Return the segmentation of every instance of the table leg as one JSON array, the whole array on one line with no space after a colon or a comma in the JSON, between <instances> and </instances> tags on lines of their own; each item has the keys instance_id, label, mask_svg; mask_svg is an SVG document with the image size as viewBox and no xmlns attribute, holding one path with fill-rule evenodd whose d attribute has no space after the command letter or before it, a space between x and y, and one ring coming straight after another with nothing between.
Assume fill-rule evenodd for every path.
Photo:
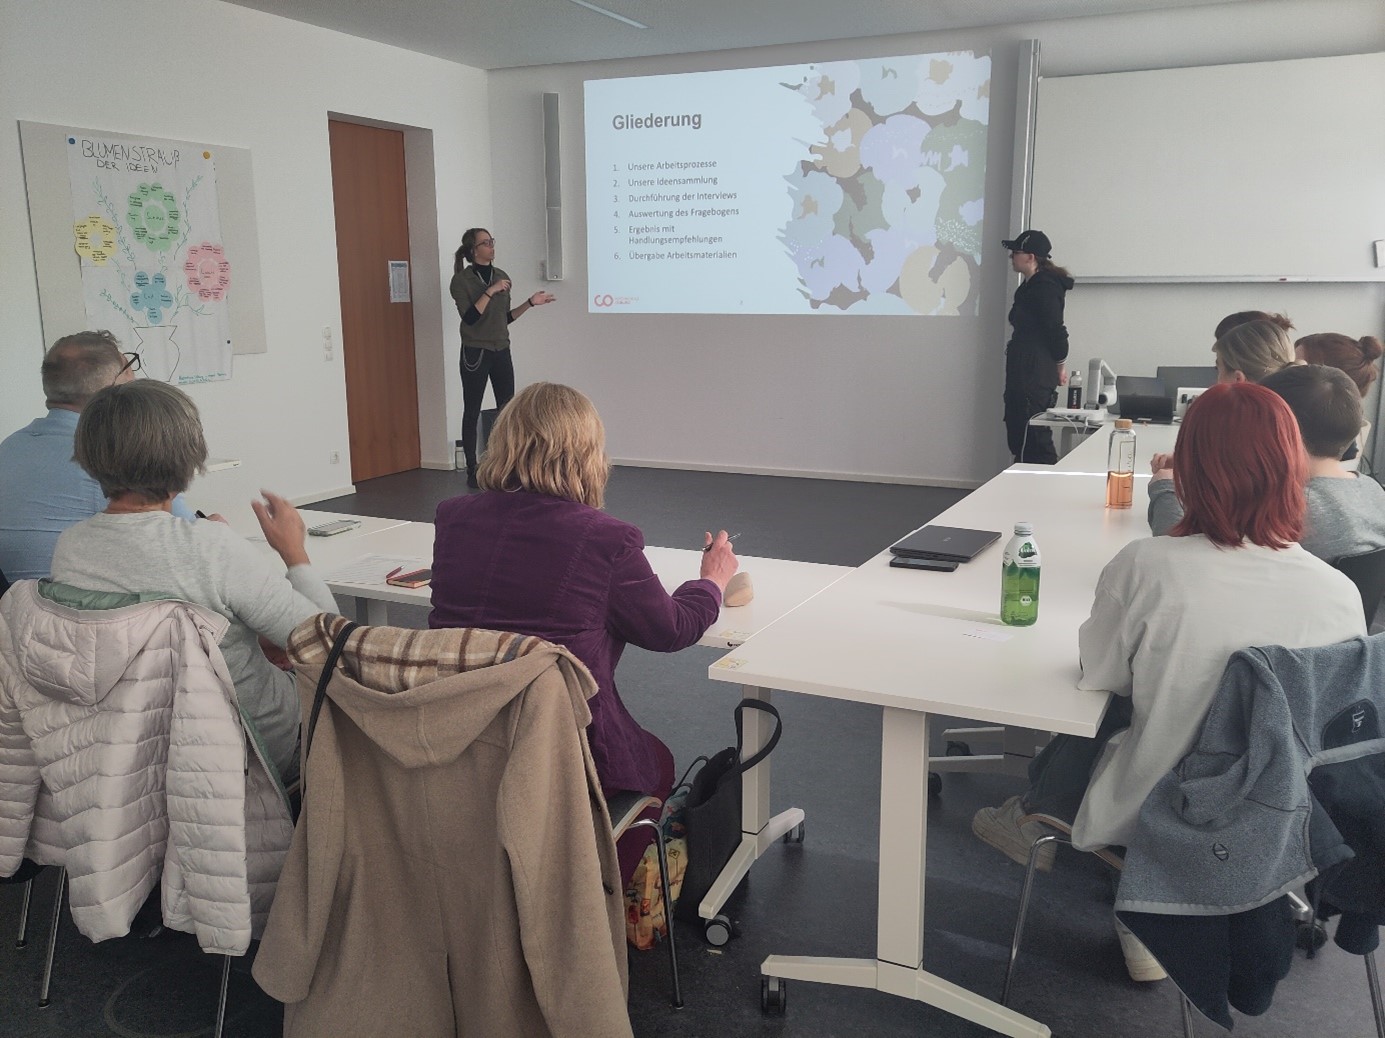
<instances>
[{"instance_id":1,"label":"table leg","mask_svg":"<svg viewBox=\"0 0 1385 1038\"><path fill-rule=\"evenodd\" d=\"M768 976L873 989L921 1001L1012 1038L1051 1038L1049 1027L922 969L926 848L928 748L929 717L925 713L885 707L882 722L881 806L877 952L875 960L771 955L762 962L761 973Z\"/></svg>"},{"instance_id":2,"label":"table leg","mask_svg":"<svg viewBox=\"0 0 1385 1038\"><path fill-rule=\"evenodd\" d=\"M339 592L334 595L342 605L349 604L358 623L370 626L388 626L388 602L363 596L357 596L347 595Z\"/></svg>"},{"instance_id":3,"label":"table leg","mask_svg":"<svg viewBox=\"0 0 1385 1038\"><path fill-rule=\"evenodd\" d=\"M717 915L758 857L783 836L804 821L805 815L800 808L791 808L770 817L770 775L771 757L767 758L742 776L742 840L699 905L699 918L711 919ZM773 728L773 718L761 711L748 710L743 713L743 755L750 756L766 743ZM743 686L742 697L770 701L770 689Z\"/></svg>"}]
</instances>

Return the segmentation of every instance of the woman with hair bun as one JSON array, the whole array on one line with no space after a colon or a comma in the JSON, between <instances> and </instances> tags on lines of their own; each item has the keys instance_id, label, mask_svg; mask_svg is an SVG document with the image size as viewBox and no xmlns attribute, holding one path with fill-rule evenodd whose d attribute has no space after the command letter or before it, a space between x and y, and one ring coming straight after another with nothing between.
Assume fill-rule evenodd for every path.
<instances>
[{"instance_id":1,"label":"woman with hair bun","mask_svg":"<svg viewBox=\"0 0 1385 1038\"><path fill-rule=\"evenodd\" d=\"M1294 330L1294 325L1287 315L1262 311L1242 311L1228 315L1219 322L1214 332L1214 340L1220 338L1235 327L1256 321L1268 321L1276 325L1287 333Z\"/></svg>"},{"instance_id":2,"label":"woman with hair bun","mask_svg":"<svg viewBox=\"0 0 1385 1038\"><path fill-rule=\"evenodd\" d=\"M1341 333L1318 333L1305 336L1295 342L1296 357L1308 364L1339 368L1351 378L1363 399L1367 394L1371 385L1380 375L1378 363L1385 349L1380 340L1372 336L1355 339ZM1371 423L1364 419L1355 441L1341 458L1349 470L1356 469L1370 433Z\"/></svg>"}]
</instances>

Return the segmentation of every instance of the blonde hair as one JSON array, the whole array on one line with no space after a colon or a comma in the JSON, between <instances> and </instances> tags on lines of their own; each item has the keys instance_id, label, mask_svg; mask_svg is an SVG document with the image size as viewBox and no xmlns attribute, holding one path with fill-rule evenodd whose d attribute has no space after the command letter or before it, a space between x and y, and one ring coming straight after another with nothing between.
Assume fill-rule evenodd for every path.
<instances>
[{"instance_id":1,"label":"blonde hair","mask_svg":"<svg viewBox=\"0 0 1385 1038\"><path fill-rule=\"evenodd\" d=\"M1257 320L1236 326L1217 339L1212 349L1228 371L1241 371L1248 381L1257 383L1267 376L1296 363L1293 344L1284 329L1273 320Z\"/></svg>"},{"instance_id":2,"label":"blonde hair","mask_svg":"<svg viewBox=\"0 0 1385 1038\"><path fill-rule=\"evenodd\" d=\"M500 411L488 440L486 452L476 473L479 487L489 490L523 490L577 501L600 509L611 466L605 452L604 426L592 402L579 391L556 383L538 382L524 388Z\"/></svg>"}]
</instances>

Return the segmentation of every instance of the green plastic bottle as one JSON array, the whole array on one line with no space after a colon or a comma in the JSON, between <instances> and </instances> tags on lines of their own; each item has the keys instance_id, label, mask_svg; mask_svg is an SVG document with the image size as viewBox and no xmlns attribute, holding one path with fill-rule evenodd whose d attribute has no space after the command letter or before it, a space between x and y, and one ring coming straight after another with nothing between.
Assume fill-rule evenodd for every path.
<instances>
[{"instance_id":1,"label":"green plastic bottle","mask_svg":"<svg viewBox=\"0 0 1385 1038\"><path fill-rule=\"evenodd\" d=\"M1041 556L1033 534L1032 523L1019 521L1014 528L1014 535L1004 549L1002 560L1002 591L1001 622L1010 626L1031 626L1037 621L1039 594Z\"/></svg>"}]
</instances>

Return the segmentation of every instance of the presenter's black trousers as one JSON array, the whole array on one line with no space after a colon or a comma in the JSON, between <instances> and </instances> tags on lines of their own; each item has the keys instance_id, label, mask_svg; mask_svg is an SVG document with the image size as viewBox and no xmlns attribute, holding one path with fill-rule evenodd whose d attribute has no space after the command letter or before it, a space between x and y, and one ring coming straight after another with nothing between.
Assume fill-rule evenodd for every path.
<instances>
[{"instance_id":1,"label":"presenter's black trousers","mask_svg":"<svg viewBox=\"0 0 1385 1038\"><path fill-rule=\"evenodd\" d=\"M1004 418L1007 434L1007 444L1016 462L1056 464L1057 456L1051 430L1029 426L1029 419L1054 405L1056 398L1056 389L1034 384L1024 385L1007 385L1004 395Z\"/></svg>"},{"instance_id":2,"label":"presenter's black trousers","mask_svg":"<svg viewBox=\"0 0 1385 1038\"><path fill-rule=\"evenodd\" d=\"M510 349L492 350L464 346L461 352L460 369L463 394L462 443L468 472L474 475L477 467L476 451L478 436L478 424L488 381L493 390L497 409L503 408L514 395L514 371Z\"/></svg>"}]
</instances>

